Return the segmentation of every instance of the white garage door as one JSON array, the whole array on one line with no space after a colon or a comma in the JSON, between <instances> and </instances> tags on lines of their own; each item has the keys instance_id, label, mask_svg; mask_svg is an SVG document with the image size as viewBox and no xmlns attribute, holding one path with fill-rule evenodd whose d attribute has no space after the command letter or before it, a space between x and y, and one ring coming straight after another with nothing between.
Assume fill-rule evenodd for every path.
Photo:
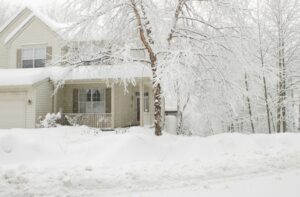
<instances>
[{"instance_id":1,"label":"white garage door","mask_svg":"<svg viewBox=\"0 0 300 197\"><path fill-rule=\"evenodd\" d=\"M24 93L15 92L11 92L7 93L0 93L0 129L7 128L25 128L26 126L26 120L25 116L26 112L26 94Z\"/></svg>"}]
</instances>

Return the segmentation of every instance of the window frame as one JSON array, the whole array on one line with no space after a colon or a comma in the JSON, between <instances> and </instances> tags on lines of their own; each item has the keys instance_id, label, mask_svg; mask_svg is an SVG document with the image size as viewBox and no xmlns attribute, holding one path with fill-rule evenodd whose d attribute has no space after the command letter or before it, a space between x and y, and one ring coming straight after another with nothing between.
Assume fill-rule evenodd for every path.
<instances>
[{"instance_id":1,"label":"window frame","mask_svg":"<svg viewBox=\"0 0 300 197\"><path fill-rule=\"evenodd\" d=\"M143 102L144 106L143 105L144 112L150 112L150 101L149 92L145 91L147 92L144 92ZM140 96L140 92L136 92L135 95L137 98L141 99Z\"/></svg>"},{"instance_id":2,"label":"window frame","mask_svg":"<svg viewBox=\"0 0 300 197\"><path fill-rule=\"evenodd\" d=\"M25 47L21 49L21 64L22 68L39 68L44 67L46 66L47 54L47 47L41 46L37 47ZM37 59L36 56L36 51L39 49L43 49L45 53L44 54L44 59ZM24 54L24 50L32 50L32 59L24 59L23 54ZM22 61L27 60L33 61L32 62L32 67L24 67L24 62ZM44 62L43 66L36 67L36 60L44 60Z\"/></svg>"}]
</instances>

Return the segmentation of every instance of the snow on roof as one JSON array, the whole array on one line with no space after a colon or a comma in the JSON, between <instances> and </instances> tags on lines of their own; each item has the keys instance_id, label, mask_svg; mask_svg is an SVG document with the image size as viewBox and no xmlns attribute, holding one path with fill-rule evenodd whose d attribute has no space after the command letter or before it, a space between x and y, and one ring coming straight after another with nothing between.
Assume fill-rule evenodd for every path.
<instances>
[{"instance_id":1,"label":"snow on roof","mask_svg":"<svg viewBox=\"0 0 300 197\"><path fill-rule=\"evenodd\" d=\"M61 80L69 81L78 80L86 80L109 79L132 79L140 77L147 77L151 78L152 74L150 68L143 64L137 63L125 63L127 64L110 65L86 66L82 66L72 69L72 67L54 67L38 68L16 69L0 69L0 86L9 86L28 85L32 85L48 78L55 82Z\"/></svg>"},{"instance_id":2,"label":"snow on roof","mask_svg":"<svg viewBox=\"0 0 300 197\"><path fill-rule=\"evenodd\" d=\"M70 71L69 67L58 67L52 70L52 74L51 78L54 82L62 79L69 80L84 80L89 79L87 80L100 79L131 79L139 77L147 77L152 78L152 73L150 68L143 64L139 63L122 63L124 64L110 65L100 65L82 66L75 68Z\"/></svg>"},{"instance_id":3,"label":"snow on roof","mask_svg":"<svg viewBox=\"0 0 300 197\"><path fill-rule=\"evenodd\" d=\"M4 29L20 14L23 10L28 9L32 12L24 21L7 36L4 41L5 44L11 40L28 22L30 22L33 17L37 17L39 19L48 26L51 30L55 32L59 35L62 36L62 30L68 26L67 24L59 23L51 19L47 16L38 11L28 7L24 7L26 8L20 9L22 10L4 25L3 28ZM1 28L0 31L1 33Z\"/></svg>"},{"instance_id":4,"label":"snow on roof","mask_svg":"<svg viewBox=\"0 0 300 197\"><path fill-rule=\"evenodd\" d=\"M29 15L22 23L9 34L8 35L5 39L4 41L4 45L5 44L11 40L26 24L33 18L34 14L33 13Z\"/></svg>"},{"instance_id":5,"label":"snow on roof","mask_svg":"<svg viewBox=\"0 0 300 197\"><path fill-rule=\"evenodd\" d=\"M49 75L47 71L43 68L39 68L31 69L33 68L29 68L27 69L0 69L0 86L11 86L28 85L32 85L49 77Z\"/></svg>"},{"instance_id":6,"label":"snow on roof","mask_svg":"<svg viewBox=\"0 0 300 197\"><path fill-rule=\"evenodd\" d=\"M14 15L5 22L0 28L0 33L15 19L22 11L23 13L24 8L22 8L18 10L15 15Z\"/></svg>"},{"instance_id":7,"label":"snow on roof","mask_svg":"<svg viewBox=\"0 0 300 197\"><path fill-rule=\"evenodd\" d=\"M55 32L61 36L62 36L62 30L67 27L68 27L68 24L64 23L61 23L54 20L50 18L46 15L36 10L32 9L31 10L36 17L38 18Z\"/></svg>"}]
</instances>

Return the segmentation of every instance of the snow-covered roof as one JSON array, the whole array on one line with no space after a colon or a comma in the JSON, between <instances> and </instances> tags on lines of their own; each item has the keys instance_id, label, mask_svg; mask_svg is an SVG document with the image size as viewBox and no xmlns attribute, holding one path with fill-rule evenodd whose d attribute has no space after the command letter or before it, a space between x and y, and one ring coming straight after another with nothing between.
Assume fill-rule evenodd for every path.
<instances>
[{"instance_id":1,"label":"snow-covered roof","mask_svg":"<svg viewBox=\"0 0 300 197\"><path fill-rule=\"evenodd\" d=\"M146 77L151 78L152 74L150 68L143 64L139 63L123 63L125 64L109 65L100 65L82 66L75 68L70 71L70 67L59 67L55 69L52 69L52 74L51 78L54 82L63 78L66 80L84 80L89 79L87 80L102 79L130 79L142 77Z\"/></svg>"},{"instance_id":2,"label":"snow-covered roof","mask_svg":"<svg viewBox=\"0 0 300 197\"><path fill-rule=\"evenodd\" d=\"M80 66L76 68L68 67L54 67L38 68L16 69L0 69L0 86L5 86L32 85L48 78L55 82L61 80L69 81L84 80L112 79L131 79L143 77L151 78L152 76L150 68L143 64L139 63L125 63L127 64L109 65Z\"/></svg>"},{"instance_id":3,"label":"snow-covered roof","mask_svg":"<svg viewBox=\"0 0 300 197\"><path fill-rule=\"evenodd\" d=\"M21 10L18 14L13 17L5 24L0 28L0 32L4 30L19 14L23 12L23 10L28 9L31 11L31 14L27 17L9 34L8 34L4 40L4 42L5 44L9 42L16 34L24 28L26 24L27 24L35 17L36 17L42 21L44 23L53 31L59 35L62 36L63 34L63 29L67 27L68 26L67 24L59 23L51 19L47 16L36 10L28 7L26 7L22 9Z\"/></svg>"},{"instance_id":4,"label":"snow-covered roof","mask_svg":"<svg viewBox=\"0 0 300 197\"><path fill-rule=\"evenodd\" d=\"M19 14L23 12L24 8L22 8L18 10L15 15L14 15L5 22L0 28L0 33L15 19Z\"/></svg>"},{"instance_id":5,"label":"snow-covered roof","mask_svg":"<svg viewBox=\"0 0 300 197\"><path fill-rule=\"evenodd\" d=\"M5 44L11 40L26 24L33 18L34 14L33 13L29 15L22 23L9 34L8 35L4 40L4 44Z\"/></svg>"},{"instance_id":6,"label":"snow-covered roof","mask_svg":"<svg viewBox=\"0 0 300 197\"><path fill-rule=\"evenodd\" d=\"M28 85L32 85L45 79L49 78L49 73L43 68L39 68L33 69L30 68L26 69L0 69L0 86L13 86Z\"/></svg>"}]
</instances>

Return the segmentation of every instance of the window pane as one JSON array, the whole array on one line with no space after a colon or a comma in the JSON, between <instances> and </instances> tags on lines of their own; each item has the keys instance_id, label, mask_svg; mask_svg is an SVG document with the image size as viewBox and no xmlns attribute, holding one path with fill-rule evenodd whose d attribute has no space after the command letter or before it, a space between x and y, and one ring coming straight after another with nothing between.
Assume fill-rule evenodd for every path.
<instances>
[{"instance_id":1,"label":"window pane","mask_svg":"<svg viewBox=\"0 0 300 197\"><path fill-rule=\"evenodd\" d=\"M79 109L80 113L86 113L86 104L84 103L80 103L80 108Z\"/></svg>"},{"instance_id":2,"label":"window pane","mask_svg":"<svg viewBox=\"0 0 300 197\"><path fill-rule=\"evenodd\" d=\"M85 100L90 101L91 101L91 90L89 89L86 94L86 98L88 98Z\"/></svg>"},{"instance_id":3,"label":"window pane","mask_svg":"<svg viewBox=\"0 0 300 197\"><path fill-rule=\"evenodd\" d=\"M33 49L31 48L25 48L27 49L22 49L22 60L33 60Z\"/></svg>"},{"instance_id":4,"label":"window pane","mask_svg":"<svg viewBox=\"0 0 300 197\"><path fill-rule=\"evenodd\" d=\"M96 113L105 113L105 109L104 102L94 102L93 105L93 112Z\"/></svg>"},{"instance_id":5,"label":"window pane","mask_svg":"<svg viewBox=\"0 0 300 197\"><path fill-rule=\"evenodd\" d=\"M36 59L34 60L35 64L34 63L35 67L45 67L45 60L43 59Z\"/></svg>"},{"instance_id":6,"label":"window pane","mask_svg":"<svg viewBox=\"0 0 300 197\"><path fill-rule=\"evenodd\" d=\"M100 101L101 99L100 98L100 94L99 90L93 90L93 101Z\"/></svg>"},{"instance_id":7,"label":"window pane","mask_svg":"<svg viewBox=\"0 0 300 197\"><path fill-rule=\"evenodd\" d=\"M46 57L46 49L44 48L35 48L35 55L34 59L44 59L45 61Z\"/></svg>"},{"instance_id":8,"label":"window pane","mask_svg":"<svg viewBox=\"0 0 300 197\"><path fill-rule=\"evenodd\" d=\"M144 97L144 112L149 112L149 97Z\"/></svg>"},{"instance_id":9,"label":"window pane","mask_svg":"<svg viewBox=\"0 0 300 197\"><path fill-rule=\"evenodd\" d=\"M86 109L85 113L93 113L93 108L91 107L93 107L90 102L88 103L86 103Z\"/></svg>"},{"instance_id":10,"label":"window pane","mask_svg":"<svg viewBox=\"0 0 300 197\"><path fill-rule=\"evenodd\" d=\"M23 60L23 62L22 60L23 68L33 68L33 60Z\"/></svg>"},{"instance_id":11,"label":"window pane","mask_svg":"<svg viewBox=\"0 0 300 197\"><path fill-rule=\"evenodd\" d=\"M84 102L91 101L91 98L90 100L91 96L91 93L89 89L81 89L79 93L80 101Z\"/></svg>"}]
</instances>

